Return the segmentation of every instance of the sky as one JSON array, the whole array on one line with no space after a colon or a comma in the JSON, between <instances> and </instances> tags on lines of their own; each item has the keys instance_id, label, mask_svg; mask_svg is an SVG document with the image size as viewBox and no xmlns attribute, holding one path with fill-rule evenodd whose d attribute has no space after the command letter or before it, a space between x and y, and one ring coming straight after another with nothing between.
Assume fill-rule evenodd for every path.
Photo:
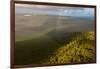
<instances>
[{"instance_id":1,"label":"sky","mask_svg":"<svg viewBox=\"0 0 100 69\"><path fill-rule=\"evenodd\" d=\"M16 4L15 7L16 7L15 10L16 14L28 14L26 15L31 14L31 15L34 14L43 14L47 15L45 14L50 15L56 15L69 16L92 16L93 18L94 14L94 8L89 8L75 7L64 7L56 6L52 6L38 5L32 5L20 4Z\"/></svg>"}]
</instances>

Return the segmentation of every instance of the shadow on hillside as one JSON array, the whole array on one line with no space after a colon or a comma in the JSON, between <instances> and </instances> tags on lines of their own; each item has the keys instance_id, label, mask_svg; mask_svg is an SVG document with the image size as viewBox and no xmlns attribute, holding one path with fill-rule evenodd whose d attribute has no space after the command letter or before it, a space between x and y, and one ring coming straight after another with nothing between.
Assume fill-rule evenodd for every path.
<instances>
[{"instance_id":1,"label":"shadow on hillside","mask_svg":"<svg viewBox=\"0 0 100 69\"><path fill-rule=\"evenodd\" d=\"M70 41L73 36L74 38L76 33L64 33L60 32L50 31L50 32L46 34L48 36L43 35L45 36L43 36L29 40L28 40L17 42L16 42L15 46L16 44L15 49L15 63L16 65L27 64L38 64L43 60L49 59L47 58L51 55L54 55L54 52L60 47L70 42Z\"/></svg>"}]
</instances>

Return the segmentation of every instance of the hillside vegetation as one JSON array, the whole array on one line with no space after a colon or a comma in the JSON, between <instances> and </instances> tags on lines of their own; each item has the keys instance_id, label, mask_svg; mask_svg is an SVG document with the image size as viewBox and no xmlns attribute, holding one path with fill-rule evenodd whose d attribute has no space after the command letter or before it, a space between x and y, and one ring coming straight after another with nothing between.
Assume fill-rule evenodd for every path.
<instances>
[{"instance_id":1,"label":"hillside vegetation","mask_svg":"<svg viewBox=\"0 0 100 69\"><path fill-rule=\"evenodd\" d=\"M45 35L41 35L40 37L25 41L22 41L16 42L15 51L16 55L15 53L15 63L16 65L27 64L52 64L69 63L75 63L90 62L94 62L95 60L95 41L94 34L95 36L94 32L75 32L70 34L69 35L71 36L68 36L68 33L63 35L61 35L57 37L56 36L58 35L54 34L56 35L52 34L47 35L49 36ZM64 36L64 39L60 38L60 36ZM66 35L67 37L65 37Z\"/></svg>"},{"instance_id":2,"label":"hillside vegetation","mask_svg":"<svg viewBox=\"0 0 100 69\"><path fill-rule=\"evenodd\" d=\"M52 64L67 63L75 63L90 62L94 62L95 60L95 41L94 43L95 37L94 39L95 35L94 37L94 32L84 32L79 34L79 33L80 32L76 33L76 36L72 38L70 42L67 44L66 44L63 46L57 49L57 50L54 55L55 56L51 56L47 62L48 64Z\"/></svg>"}]
</instances>

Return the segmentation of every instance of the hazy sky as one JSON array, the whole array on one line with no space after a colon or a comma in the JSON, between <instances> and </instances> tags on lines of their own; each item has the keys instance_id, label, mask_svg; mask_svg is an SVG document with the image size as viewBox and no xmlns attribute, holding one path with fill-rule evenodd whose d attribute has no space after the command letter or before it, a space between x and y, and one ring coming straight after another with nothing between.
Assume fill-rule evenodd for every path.
<instances>
[{"instance_id":1,"label":"hazy sky","mask_svg":"<svg viewBox=\"0 0 100 69\"><path fill-rule=\"evenodd\" d=\"M16 14L42 14L55 15L69 16L94 16L94 8L89 8L75 7L65 7L55 6L51 6L37 5L32 5L20 4L16 4L16 8L15 11L16 9Z\"/></svg>"}]
</instances>

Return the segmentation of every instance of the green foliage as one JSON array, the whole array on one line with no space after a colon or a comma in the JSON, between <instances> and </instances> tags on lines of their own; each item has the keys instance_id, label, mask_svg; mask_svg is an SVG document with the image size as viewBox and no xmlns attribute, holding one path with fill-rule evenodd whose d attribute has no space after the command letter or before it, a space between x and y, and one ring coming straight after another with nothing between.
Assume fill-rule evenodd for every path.
<instances>
[{"instance_id":1,"label":"green foliage","mask_svg":"<svg viewBox=\"0 0 100 69\"><path fill-rule=\"evenodd\" d=\"M69 44L66 44L58 49L57 50L55 53L55 55L50 57L49 61L47 61L48 64L52 64L67 63L75 63L90 62L94 62L95 60L95 53L94 38L94 32L87 32L85 33L81 33L76 36L77 37L72 38L72 39Z\"/></svg>"}]
</instances>

